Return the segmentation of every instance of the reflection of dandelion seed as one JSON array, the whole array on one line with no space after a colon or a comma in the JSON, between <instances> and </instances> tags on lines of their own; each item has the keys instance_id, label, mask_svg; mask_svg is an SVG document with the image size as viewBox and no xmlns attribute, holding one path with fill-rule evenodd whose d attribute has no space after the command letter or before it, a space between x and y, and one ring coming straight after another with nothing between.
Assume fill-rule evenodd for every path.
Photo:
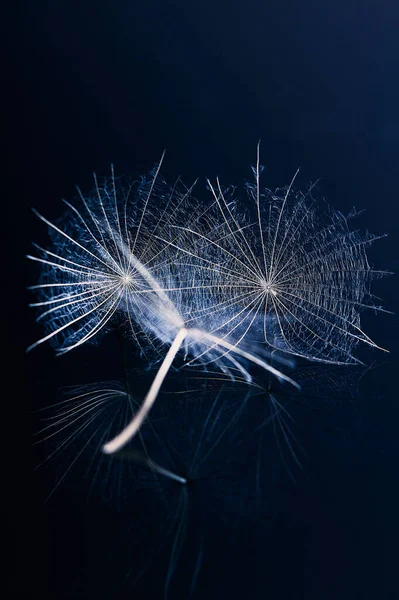
<instances>
[{"instance_id":1,"label":"reflection of dandelion seed","mask_svg":"<svg viewBox=\"0 0 399 600\"><path fill-rule=\"evenodd\" d=\"M249 423L245 418L248 402L242 396L242 387L234 397L230 389L226 394L220 386L186 396L162 393L160 401L130 448L108 457L97 452L107 432L117 431L137 408L133 399L126 396L125 389L114 381L68 390L68 400L45 412L45 424L55 424L38 435L47 449L51 447L49 459L58 472L55 489L68 483L67 492L72 488L82 494L88 489L91 499L84 502L98 532L91 551L101 561L115 553L118 560L111 560L107 568L99 568L96 560L95 573L88 573L86 581L88 595L102 588L111 596L116 587L125 589L135 585L148 584L139 578L153 578L159 567L160 573L155 584L172 598L175 586L198 594L197 583L202 580L217 533L216 525L225 521L224 529L227 537L221 544L227 552L238 549L235 532L245 536L246 526L254 517L249 508L256 507L253 471L253 430L257 418L253 415ZM172 388L192 388L191 377L186 383L184 375L176 373ZM104 531L108 525L113 543ZM110 518L100 509L106 506ZM235 500L234 507L230 500L233 493Z\"/></svg>"},{"instance_id":2,"label":"reflection of dandelion seed","mask_svg":"<svg viewBox=\"0 0 399 600\"><path fill-rule=\"evenodd\" d=\"M349 228L349 220L357 214L353 212L347 217L328 208L323 212L311 196L311 187L306 194L292 190L295 178L287 188L273 192L260 189L259 145L255 170L255 183L246 187L255 212L252 224L236 215L231 191L223 191L218 181L215 187L208 183L223 224L216 233L182 227L186 242L180 249L190 255L189 242L194 246L201 239L204 248L213 254L215 262L224 265L220 272L221 301L230 298L229 311L234 306L237 314L244 314L249 326L257 327L268 345L292 354L328 363L343 364L358 362L352 353L357 344L363 342L374 348L379 348L360 328L360 313L363 309L384 310L375 304L369 286L372 280L385 274L370 267L366 253L367 247L378 238L369 234L362 236ZM207 269L207 255L203 252L203 269ZM263 322L259 327L259 316Z\"/></svg>"},{"instance_id":3,"label":"reflection of dandelion seed","mask_svg":"<svg viewBox=\"0 0 399 600\"><path fill-rule=\"evenodd\" d=\"M214 560L216 546L222 554L237 562L244 548L251 548L255 539L263 549L274 519L281 515L282 501L301 487L291 485L289 477L298 481L296 467L300 449L303 412L296 403L317 410L320 404L330 407L333 400L346 389L345 381L353 382L353 369L305 363L297 365L296 376L303 391L299 394L294 388L280 385L277 379L262 372L249 384L237 370L235 382L219 371L204 373L189 371L185 374L175 372L171 377L170 393L161 390L160 399L132 446L109 457L97 452L104 440L122 427L139 407L118 383L109 382L71 390L71 402L59 403L48 422L56 426L42 431L41 438L57 432L46 444L56 440L59 450L53 456L59 469L70 475L74 471L74 489L81 484L85 470L93 502L104 504L113 512L104 524L102 511L87 509L94 514L96 532L109 525L111 538L105 533L94 537L95 567L86 584L111 595L114 591L137 594L157 586L157 596L171 597L209 597L217 597L211 578L217 573L218 585L230 580L231 575ZM245 576L264 574L262 562L269 553L263 554L246 566ZM329 452L335 452L337 432L328 433L323 419L320 436L335 443ZM79 427L81 432L68 443L67 438ZM109 562L108 568L99 568L99 561ZM132 373L130 384L137 379L137 373ZM237 577L244 581L244 574L237 571ZM119 560L109 561L110 552ZM82 420L71 422L81 414ZM305 449L310 441L306 434Z\"/></svg>"},{"instance_id":4,"label":"reflection of dandelion seed","mask_svg":"<svg viewBox=\"0 0 399 600\"><path fill-rule=\"evenodd\" d=\"M272 431L279 457L274 464L280 461L292 482L296 482L299 471L303 471L307 463L303 460L308 457L307 442L300 442L301 434L314 419L323 420L323 432L328 435L337 418L344 419L345 427L349 425L348 420L348 404L353 407L353 400L359 396L359 382L369 369L361 365L348 367L340 365L329 365L299 361L295 367L295 377L300 386L300 391L294 388L281 385L277 378L263 377L261 373L249 384L237 377L234 388L229 380L216 371L211 375L216 386L224 383L225 391L233 394L249 387L250 397L245 410L255 415L254 436L259 435L259 444L263 443L261 435L265 428ZM258 461L265 460L264 451L259 446ZM199 373L194 379L200 381L205 378ZM337 431L333 431L334 440L337 441ZM326 440L332 439L326 434Z\"/></svg>"},{"instance_id":5,"label":"reflection of dandelion seed","mask_svg":"<svg viewBox=\"0 0 399 600\"><path fill-rule=\"evenodd\" d=\"M61 455L67 456L67 464L49 495L52 495L78 461L83 459L84 454L89 456L89 469L94 457L106 438L129 421L137 408L137 403L118 382L107 382L97 385L75 386L64 390L65 399L53 406L46 407L45 411L48 416L43 419L46 424L37 433L39 443L54 447L41 464L57 456L57 463L62 464ZM91 473L93 485L97 474ZM69 455L71 447L73 458L69 460Z\"/></svg>"}]
</instances>

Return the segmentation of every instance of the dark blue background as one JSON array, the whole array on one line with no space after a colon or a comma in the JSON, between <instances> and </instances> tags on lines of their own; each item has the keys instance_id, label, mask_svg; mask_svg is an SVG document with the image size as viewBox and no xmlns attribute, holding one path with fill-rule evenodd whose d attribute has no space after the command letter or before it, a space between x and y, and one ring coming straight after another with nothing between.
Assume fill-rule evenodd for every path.
<instances>
[{"instance_id":1,"label":"dark blue background","mask_svg":"<svg viewBox=\"0 0 399 600\"><path fill-rule=\"evenodd\" d=\"M337 209L348 213L352 206L367 209L359 224L373 232L391 234L370 251L375 267L394 271L398 269L399 77L399 4L393 0L356 2L217 1L187 2L146 1L48 2L13 1L11 11L2 15L6 65L2 72L2 93L7 102L4 114L7 154L3 206L9 217L5 262L11 271L4 285L5 321L11 327L8 348L17 350L5 378L6 406L16 410L4 426L14 439L13 450L4 460L10 465L12 509L13 565L9 594L75 597L101 593L94 582L96 570L104 570L105 558L93 554L99 522L103 523L103 540L111 542L122 524L108 508L86 508L66 489L44 506L46 476L30 477L30 434L15 442L14 430L23 424L27 410L51 403L57 386L96 377L90 353L56 359L50 348L42 348L23 358L23 350L41 334L27 305L30 298L24 286L35 282L36 271L24 258L32 240L45 240L44 230L29 210L32 205L49 218L59 217L62 197L74 196L76 185L89 190L92 172L107 174L112 160L117 171L134 175L148 171L166 147L163 175L171 181L180 173L185 181L219 175L227 183L241 184L249 176L257 141L261 137L265 186L286 185L299 165L301 184L320 178L319 190ZM343 445L333 422L325 433L318 428L326 420L304 421L310 457L305 464L306 478L273 493L269 527L262 528L254 519L239 531L234 560L223 550L223 529L210 522L216 545L205 560L221 562L219 582L204 588L203 597L213 598L212 593L241 599L247 584L247 597L326 599L397 598L398 531L397 506L398 468L397 317L366 314L364 328L381 346L391 348L390 356L368 356L386 362L371 375L369 395L357 403L355 414L341 410L342 426L351 442ZM397 280L395 276L376 283L375 290L390 311L397 308ZM138 589L135 597L162 598L162 577L156 570ZM100 349L96 367L109 365L119 377L112 349ZM235 494L225 499L229 514L234 514ZM230 574L240 570L240 586ZM21 363L27 385L21 389ZM254 536L242 535L248 525ZM176 588L174 597L187 597ZM132 493L131 510L135 512L135 497Z\"/></svg>"}]
</instances>

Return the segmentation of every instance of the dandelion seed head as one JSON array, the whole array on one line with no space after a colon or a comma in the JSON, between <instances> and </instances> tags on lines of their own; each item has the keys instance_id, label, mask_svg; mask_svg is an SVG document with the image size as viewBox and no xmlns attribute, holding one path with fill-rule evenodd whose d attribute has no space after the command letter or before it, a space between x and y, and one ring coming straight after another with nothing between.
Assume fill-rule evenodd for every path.
<instances>
[{"instance_id":1,"label":"dandelion seed head","mask_svg":"<svg viewBox=\"0 0 399 600\"><path fill-rule=\"evenodd\" d=\"M134 280L132 276L129 272L125 272L125 273L121 275L121 280L124 287L129 288L134 286Z\"/></svg>"},{"instance_id":2,"label":"dandelion seed head","mask_svg":"<svg viewBox=\"0 0 399 600\"><path fill-rule=\"evenodd\" d=\"M264 290L265 294L271 294L275 296L277 295L277 291L275 286L274 286L272 282L264 280L261 280L260 284L262 289Z\"/></svg>"}]
</instances>

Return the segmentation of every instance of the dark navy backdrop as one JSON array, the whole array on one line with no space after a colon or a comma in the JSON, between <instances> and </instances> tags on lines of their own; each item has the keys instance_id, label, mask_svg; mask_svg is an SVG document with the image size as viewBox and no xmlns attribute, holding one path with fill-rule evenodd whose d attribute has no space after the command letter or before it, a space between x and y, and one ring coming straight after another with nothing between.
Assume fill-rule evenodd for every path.
<instances>
[{"instance_id":1,"label":"dark navy backdrop","mask_svg":"<svg viewBox=\"0 0 399 600\"><path fill-rule=\"evenodd\" d=\"M11 468L12 515L12 562L9 595L64 597L83 597L101 593L97 575L109 568L111 581L130 544L124 539L110 558L100 551L116 542L129 519L129 510L119 513L98 502L86 507L78 494L65 487L44 505L52 470L30 477L31 464L37 464L41 451L32 451L29 432L15 439L30 409L50 404L59 385L95 380L99 369L117 378L120 374L114 341L97 351L95 366L90 351L57 359L50 348L42 347L23 358L23 350L41 334L27 305L30 298L24 287L35 281L37 270L23 258L32 240L45 241L45 230L29 210L32 205L49 218L56 218L62 210L60 199L75 194L75 183L90 189L92 172L108 174L111 161L118 172L136 175L147 171L167 148L163 172L169 181L181 174L185 181L219 175L225 182L239 184L249 177L257 142L261 137L265 184L271 187L287 183L299 165L301 184L320 178L319 191L338 209L346 213L354 206L367 209L359 224L375 233L391 234L372 248L371 257L377 268L398 269L399 75L399 4L393 0L356 2L218 1L187 2L145 1L49 2L14 1L2 19L6 66L2 73L2 95L6 97L5 123L7 154L3 207L10 217L5 260L11 271L5 285L5 321L10 327L10 341L5 348L17 351L5 380L4 405L15 412L3 425L15 443L4 459ZM227 514L239 521L234 545L223 546L230 522L212 517L208 522L212 541L203 560L204 571L219 563L213 584L204 577L196 597L301 598L312 599L397 598L399 591L394 575L398 559L396 510L398 463L397 421L397 317L365 314L365 330L381 345L391 349L391 356L368 355L368 362L382 358L386 363L374 371L354 411L340 408L340 424L316 417L302 419L309 457L304 463L305 477L269 492L268 525L244 514L230 485L224 499ZM121 597L161 598L165 576L161 560L136 588L122 588ZM395 276L377 283L375 289L389 310L397 309L397 280ZM144 510L132 490L131 511ZM189 597L177 586L171 598ZM23 391L20 366L23 360L25 387ZM341 445L342 430L350 442Z\"/></svg>"}]
</instances>

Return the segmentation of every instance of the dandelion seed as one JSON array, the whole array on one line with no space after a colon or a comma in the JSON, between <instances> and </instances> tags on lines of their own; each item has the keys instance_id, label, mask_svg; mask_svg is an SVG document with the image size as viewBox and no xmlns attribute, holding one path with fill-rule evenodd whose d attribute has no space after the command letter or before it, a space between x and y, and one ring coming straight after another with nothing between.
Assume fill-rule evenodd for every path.
<instances>
[{"instance_id":1,"label":"dandelion seed","mask_svg":"<svg viewBox=\"0 0 399 600\"><path fill-rule=\"evenodd\" d=\"M369 234L363 235L350 229L350 223L358 214L354 211L346 217L312 198L312 185L305 194L294 189L296 174L288 187L273 191L260 189L259 145L256 165L253 170L255 182L247 185L251 212L243 217L239 212L234 189L222 189L218 179L215 185L207 181L214 201L214 219L221 218L219 229L181 227L184 242L178 248L190 258L194 255L212 280L215 262L218 266L218 287L215 286L215 303L225 307L235 318L248 323L246 333L255 331L254 336L263 339L269 347L309 359L334 364L347 364L359 362L353 353L359 342L383 350L361 329L360 312L367 308L379 311L385 310L375 303L369 286L373 280L387 273L371 268L367 256L367 248L379 237ZM200 244L201 252L194 251Z\"/></svg>"},{"instance_id":2,"label":"dandelion seed","mask_svg":"<svg viewBox=\"0 0 399 600\"><path fill-rule=\"evenodd\" d=\"M97 337L113 321L122 315L129 318L143 300L138 299L139 295L148 292L147 284L128 255L137 257L138 264L144 264L148 274L156 263L158 267L162 258L159 243L150 237L150 232L159 231L168 223L175 209L190 192L179 180L172 189L158 177L162 160L148 176L137 183L122 178L116 179L112 167L110 179L99 180L94 176L95 190L85 197L79 190L79 198L73 203L64 201L69 210L59 224L52 223L35 211L38 217L48 225L52 243L52 249L45 249L35 244L39 256L28 255L29 259L40 263L42 268L40 283L30 287L39 295L39 301L31 304L41 311L37 320L43 323L48 333L28 348L30 350L48 340L52 342L59 354L65 353ZM129 319L130 328L136 342L140 346L140 326ZM155 205L163 207L158 218L147 208L153 196ZM130 249L128 254L121 253L121 245Z\"/></svg>"}]
</instances>

